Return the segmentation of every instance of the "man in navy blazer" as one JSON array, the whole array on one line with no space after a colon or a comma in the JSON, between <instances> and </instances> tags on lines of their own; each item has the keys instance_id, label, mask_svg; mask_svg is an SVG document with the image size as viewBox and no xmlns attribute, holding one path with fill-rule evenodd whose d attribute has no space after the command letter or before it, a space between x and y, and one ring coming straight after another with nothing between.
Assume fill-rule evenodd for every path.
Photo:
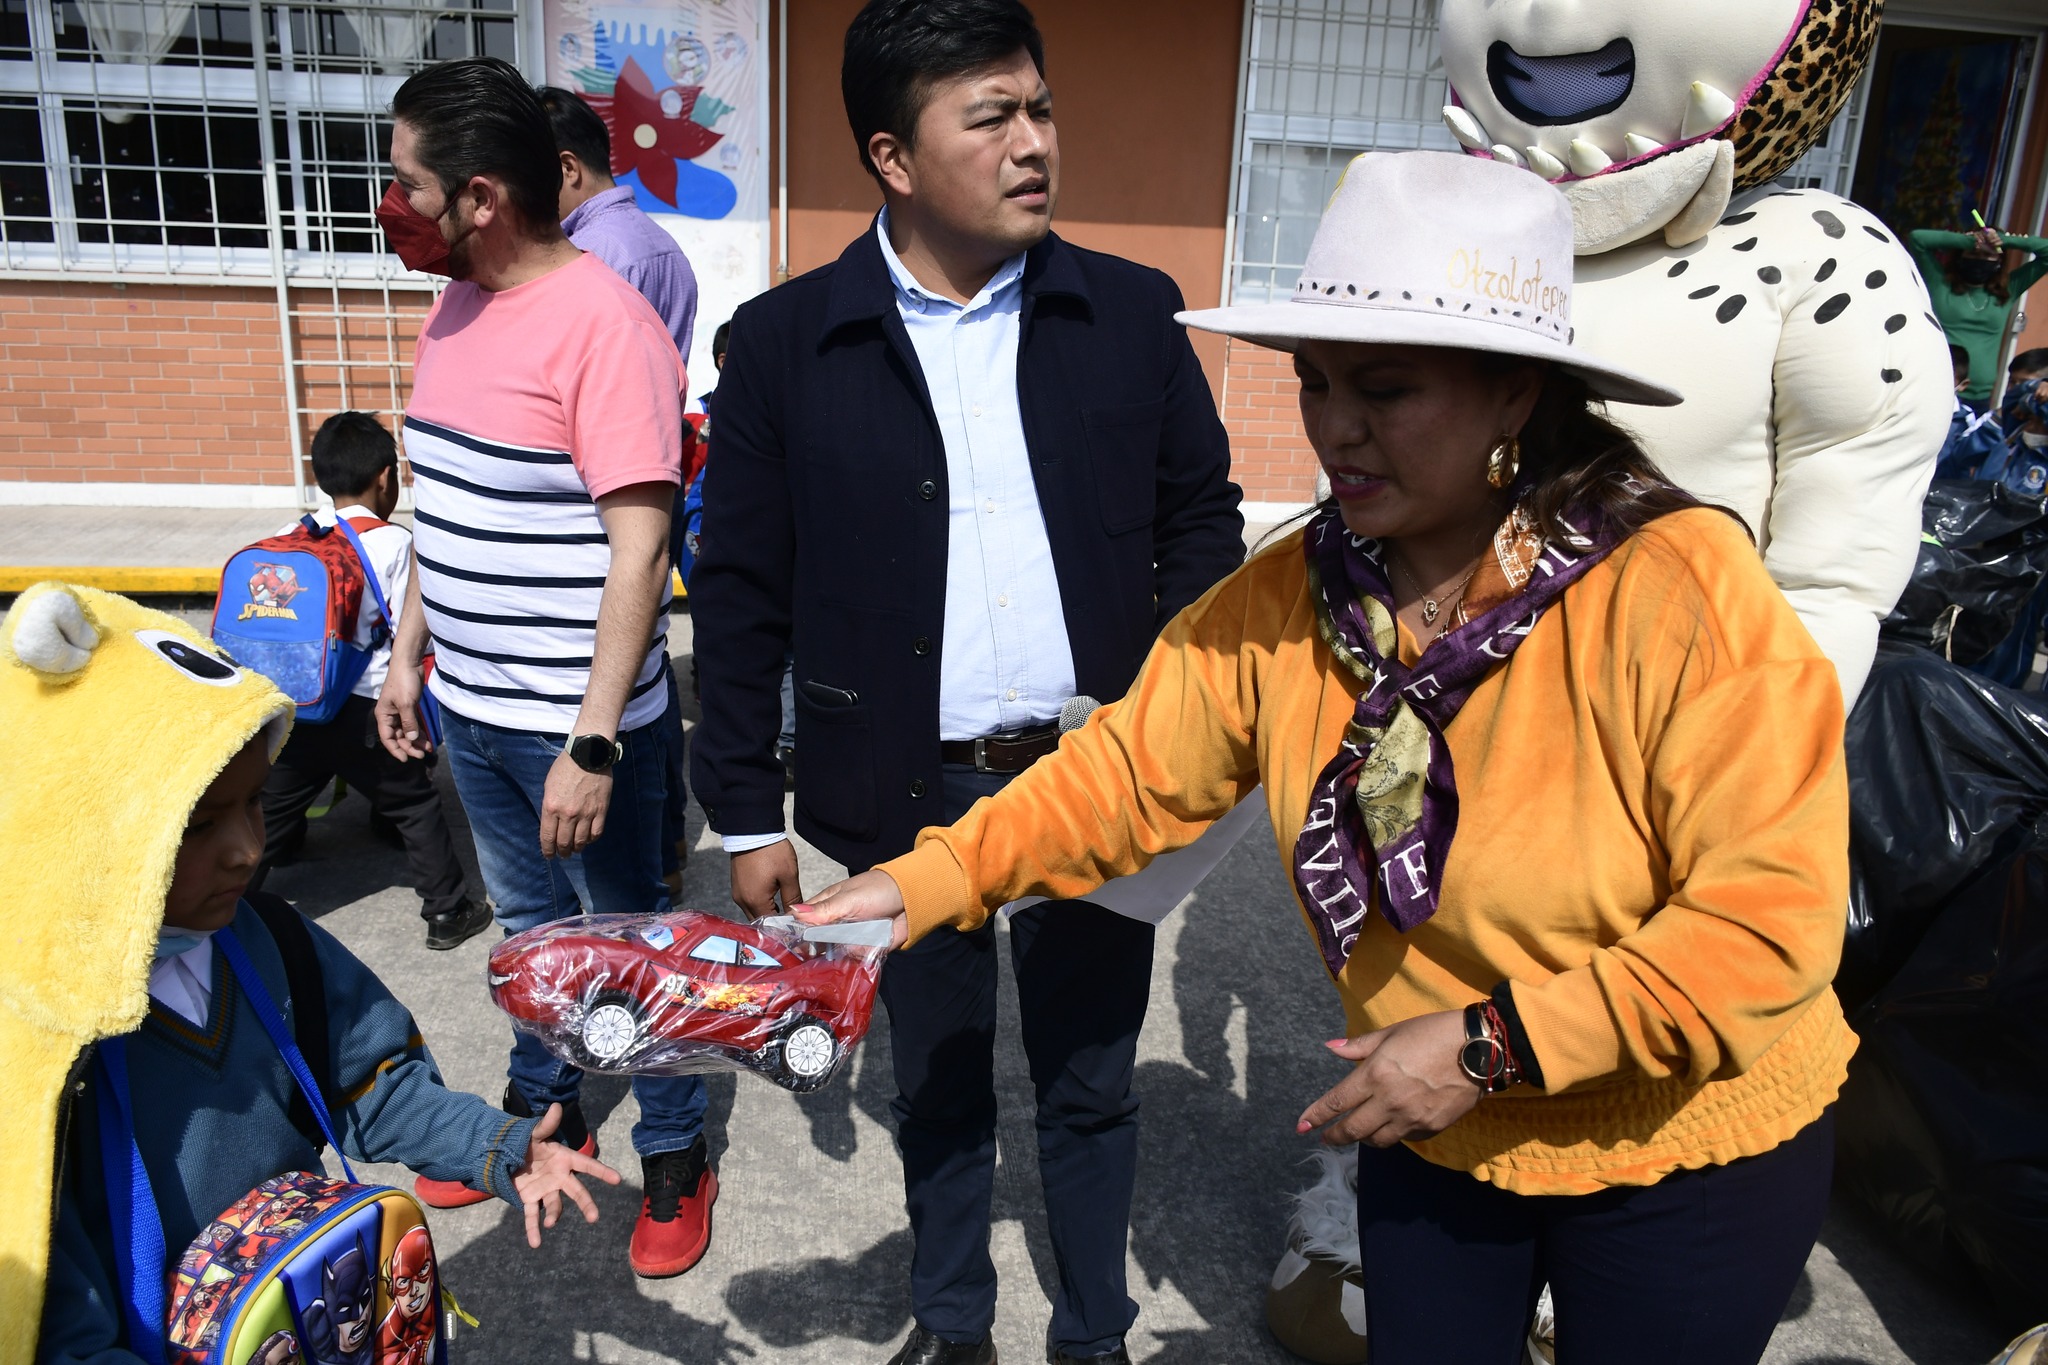
<instances>
[{"instance_id":1,"label":"man in navy blazer","mask_svg":"<svg viewBox=\"0 0 2048 1365\"><path fill-rule=\"evenodd\" d=\"M1225 433L1177 312L1182 295L1164 273L1065 243L1049 231L1060 165L1037 28L1017 0L872 0L849 28L841 86L863 162L882 187L886 208L838 260L747 303L733 317L704 492L705 514L691 601L703 710L692 767L699 798L732 859L733 900L756 916L801 899L795 854L784 834L783 768L776 754L784 651L793 646L797 717L796 829L854 871L907 851L920 827L949 822L1056 745L1059 710L1075 695L1110 701L1126 692L1161 625L1241 562L1242 526ZM1040 1163L1060 1283L1048 1340L1057 1360L1121 1361L1136 1307L1125 1290L1125 1247L1136 1152L1135 1045L1151 983L1152 927L1083 902L1033 905L1010 921L1024 1043L1037 1089ZM940 931L887 963L880 988L890 1018L907 1201L915 1242L911 1272L915 1329L891 1365L980 1365L994 1359L995 1272L987 1248L994 1171L996 932Z\"/></svg>"}]
</instances>

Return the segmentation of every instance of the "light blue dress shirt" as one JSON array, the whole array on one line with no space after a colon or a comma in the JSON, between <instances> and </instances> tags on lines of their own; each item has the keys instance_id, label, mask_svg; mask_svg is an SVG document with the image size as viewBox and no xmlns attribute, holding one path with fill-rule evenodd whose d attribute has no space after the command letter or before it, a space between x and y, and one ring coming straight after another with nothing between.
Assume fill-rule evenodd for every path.
<instances>
[{"instance_id":1,"label":"light blue dress shirt","mask_svg":"<svg viewBox=\"0 0 2048 1365\"><path fill-rule=\"evenodd\" d=\"M944 445L949 493L947 575L940 685L940 740L966 740L1054 721L1077 687L1056 572L1030 466L1016 387L1025 255L1007 261L974 298L963 304L925 290L902 264L889 241L885 208L876 229L900 313L926 383ZM785 834L721 835L724 852L739 855L781 841Z\"/></svg>"},{"instance_id":2,"label":"light blue dress shirt","mask_svg":"<svg viewBox=\"0 0 2048 1365\"><path fill-rule=\"evenodd\" d=\"M944 445L949 491L947 572L940 688L940 739L951 741L1013 731L1054 720L1077 687L1056 572L1030 465L1017 391L1024 254L1005 263L974 298L962 304L924 289L903 265L890 244L886 209L875 230L894 285L898 309L922 370Z\"/></svg>"}]
</instances>

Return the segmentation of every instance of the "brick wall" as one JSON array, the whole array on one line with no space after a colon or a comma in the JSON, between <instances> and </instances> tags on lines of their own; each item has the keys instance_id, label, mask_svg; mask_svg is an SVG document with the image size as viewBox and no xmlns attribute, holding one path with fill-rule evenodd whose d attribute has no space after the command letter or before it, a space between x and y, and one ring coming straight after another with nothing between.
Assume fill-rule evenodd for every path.
<instances>
[{"instance_id":1,"label":"brick wall","mask_svg":"<svg viewBox=\"0 0 2048 1365\"><path fill-rule=\"evenodd\" d=\"M292 481L274 296L265 289L0 281L0 481L261 485L289 489ZM417 329L431 300L427 294L317 289L293 291L293 327L307 440L320 419L345 406L389 414L403 407ZM1300 427L1292 367L1284 354L1232 340L1225 351L1223 415L1233 450L1233 472L1251 502L1298 505L1314 497L1316 465Z\"/></svg>"},{"instance_id":2,"label":"brick wall","mask_svg":"<svg viewBox=\"0 0 2048 1365\"><path fill-rule=\"evenodd\" d=\"M282 438L283 386L275 305L270 295L246 288L53 283L0 281L0 480L252 484L289 484L288 443Z\"/></svg>"},{"instance_id":3,"label":"brick wall","mask_svg":"<svg viewBox=\"0 0 2048 1365\"><path fill-rule=\"evenodd\" d=\"M266 288L0 281L0 481L253 485L287 488L293 485L275 295ZM430 296L359 291L294 291L294 344L300 358L306 437L325 415L346 405L387 412L402 404L414 337Z\"/></svg>"},{"instance_id":4,"label":"brick wall","mask_svg":"<svg viewBox=\"0 0 2048 1365\"><path fill-rule=\"evenodd\" d=\"M1233 339L1227 344L1222 416L1231 441L1234 476L1249 502L1301 505L1314 499L1318 466L1302 430L1297 398L1298 386L1289 355Z\"/></svg>"}]
</instances>

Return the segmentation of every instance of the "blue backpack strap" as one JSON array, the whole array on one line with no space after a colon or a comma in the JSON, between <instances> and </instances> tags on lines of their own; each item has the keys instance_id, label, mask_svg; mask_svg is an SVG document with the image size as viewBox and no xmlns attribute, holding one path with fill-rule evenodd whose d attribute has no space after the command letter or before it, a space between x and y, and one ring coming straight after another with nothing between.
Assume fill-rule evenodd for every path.
<instances>
[{"instance_id":1,"label":"blue backpack strap","mask_svg":"<svg viewBox=\"0 0 2048 1365\"><path fill-rule=\"evenodd\" d=\"M110 1214L127 1348L149 1365L165 1365L165 1279L168 1256L158 1208L135 1135L123 1038L104 1039L97 1047L96 1063L99 1073L98 1131L105 1190Z\"/></svg>"},{"instance_id":2,"label":"blue backpack strap","mask_svg":"<svg viewBox=\"0 0 2048 1365\"><path fill-rule=\"evenodd\" d=\"M348 540L360 563L373 596L382 616L381 636L395 634L396 622L391 612L375 568L356 530L337 512L336 529L340 530Z\"/></svg>"},{"instance_id":3,"label":"blue backpack strap","mask_svg":"<svg viewBox=\"0 0 2048 1365\"><path fill-rule=\"evenodd\" d=\"M224 928L215 933L214 940L248 998L254 1012L284 1059L328 1143L334 1150L349 1183L358 1182L336 1136L328 1109L319 1088L284 1019L283 1014L270 995L259 974L231 929ZM307 1002L302 1007L320 1007Z\"/></svg>"}]
</instances>

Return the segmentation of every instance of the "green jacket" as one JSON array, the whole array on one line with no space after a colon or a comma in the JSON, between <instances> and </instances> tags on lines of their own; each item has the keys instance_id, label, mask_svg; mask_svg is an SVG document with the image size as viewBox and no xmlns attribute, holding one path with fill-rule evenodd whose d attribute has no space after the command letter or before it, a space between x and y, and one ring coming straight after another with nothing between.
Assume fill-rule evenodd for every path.
<instances>
[{"instance_id":1,"label":"green jacket","mask_svg":"<svg viewBox=\"0 0 2048 1365\"><path fill-rule=\"evenodd\" d=\"M1997 372L2000 354L2013 315L2028 289L2048 271L2048 239L2004 236L2006 247L2031 253L2031 258L2009 272L2007 298L2002 303L1983 286L1956 290L1934 252L1945 250L1966 251L1977 242L1973 234L1923 229L1908 233L1907 244L1918 263L1936 315L1951 343L1963 347L1969 357L1969 379L1962 396L1973 404L1991 399L2000 377Z\"/></svg>"}]
</instances>

